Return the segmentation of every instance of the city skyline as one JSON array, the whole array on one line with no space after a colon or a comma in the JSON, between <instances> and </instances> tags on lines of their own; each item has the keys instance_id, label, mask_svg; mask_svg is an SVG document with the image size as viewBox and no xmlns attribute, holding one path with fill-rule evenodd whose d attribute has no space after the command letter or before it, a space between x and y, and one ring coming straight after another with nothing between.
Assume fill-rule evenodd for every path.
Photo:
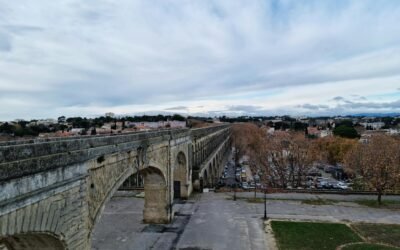
<instances>
[{"instance_id":1,"label":"city skyline","mask_svg":"<svg viewBox=\"0 0 400 250\"><path fill-rule=\"evenodd\" d=\"M39 4L28 1L0 1L0 120L26 119L65 116L93 116L111 112L118 114L133 114L178 113L186 115L298 115L344 115L362 113L400 113L400 28L398 21L400 14L400 3L395 1L202 1L195 2L135 1L99 1L94 4L78 1L55 2L47 0Z\"/></svg>"}]
</instances>

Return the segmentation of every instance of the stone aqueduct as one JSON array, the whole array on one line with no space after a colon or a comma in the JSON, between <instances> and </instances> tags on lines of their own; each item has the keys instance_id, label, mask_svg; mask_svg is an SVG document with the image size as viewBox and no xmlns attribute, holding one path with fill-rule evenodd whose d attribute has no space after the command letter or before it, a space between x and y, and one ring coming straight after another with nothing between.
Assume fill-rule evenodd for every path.
<instances>
[{"instance_id":1,"label":"stone aqueduct","mask_svg":"<svg viewBox=\"0 0 400 250\"><path fill-rule=\"evenodd\" d=\"M101 136L49 139L40 139L28 141L0 143L0 249L91 249L91 231L100 217L105 204L124 181L133 174L138 172L144 176L145 202L143 215L145 223L169 223L174 215L173 201L174 193L174 182L180 186L180 197L187 198L195 188L199 190L204 186L212 185L222 171L221 167L227 159L231 146L231 133L229 124L198 129L182 129Z\"/></svg>"}]
</instances>

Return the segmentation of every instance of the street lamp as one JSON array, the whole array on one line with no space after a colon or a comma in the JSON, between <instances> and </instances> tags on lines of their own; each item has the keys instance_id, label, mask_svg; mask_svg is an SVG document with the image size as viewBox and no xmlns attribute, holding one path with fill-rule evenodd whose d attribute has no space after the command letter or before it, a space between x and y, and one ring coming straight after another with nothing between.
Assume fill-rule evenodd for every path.
<instances>
[{"instance_id":1,"label":"street lamp","mask_svg":"<svg viewBox=\"0 0 400 250\"><path fill-rule=\"evenodd\" d=\"M267 220L268 219L267 214L266 200L267 186L266 181L265 180L264 188L264 220ZM266 176L264 176L264 171L260 171L259 173L260 177L263 177L264 181L266 178Z\"/></svg>"},{"instance_id":2,"label":"street lamp","mask_svg":"<svg viewBox=\"0 0 400 250\"><path fill-rule=\"evenodd\" d=\"M266 186L265 184L264 191L264 220L267 220L268 219L267 214L266 199Z\"/></svg>"},{"instance_id":3,"label":"street lamp","mask_svg":"<svg viewBox=\"0 0 400 250\"><path fill-rule=\"evenodd\" d=\"M233 200L236 201L236 183L233 184L234 192Z\"/></svg>"}]
</instances>

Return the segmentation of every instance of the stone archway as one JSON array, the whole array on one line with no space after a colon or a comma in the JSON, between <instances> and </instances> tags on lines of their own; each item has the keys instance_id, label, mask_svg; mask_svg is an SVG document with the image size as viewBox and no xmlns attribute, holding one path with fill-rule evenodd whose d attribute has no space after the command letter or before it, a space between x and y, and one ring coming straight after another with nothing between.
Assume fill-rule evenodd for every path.
<instances>
[{"instance_id":1,"label":"stone archway","mask_svg":"<svg viewBox=\"0 0 400 250\"><path fill-rule=\"evenodd\" d=\"M212 163L210 163L208 169L208 181L209 187L212 187L213 186L214 174L213 167Z\"/></svg>"},{"instance_id":2,"label":"stone archway","mask_svg":"<svg viewBox=\"0 0 400 250\"><path fill-rule=\"evenodd\" d=\"M213 182L216 183L218 182L218 174L219 170L218 169L218 165L216 155L213 159L213 171L214 175L213 178Z\"/></svg>"},{"instance_id":3,"label":"stone archway","mask_svg":"<svg viewBox=\"0 0 400 250\"><path fill-rule=\"evenodd\" d=\"M180 198L187 199L189 195L189 191L188 189L189 185L188 166L185 154L183 152L179 152L176 158L176 162L174 168L173 176L174 180L174 198Z\"/></svg>"},{"instance_id":4,"label":"stone archway","mask_svg":"<svg viewBox=\"0 0 400 250\"><path fill-rule=\"evenodd\" d=\"M145 201L143 213L143 220L145 223L158 224L164 224L169 223L171 218L169 205L168 198L168 190L165 176L160 169L153 167L147 167L140 172L144 177L144 181Z\"/></svg>"},{"instance_id":5,"label":"stone archway","mask_svg":"<svg viewBox=\"0 0 400 250\"><path fill-rule=\"evenodd\" d=\"M208 187L209 183L208 174L207 168L205 171L204 169L203 178L203 187Z\"/></svg>"},{"instance_id":6,"label":"stone archway","mask_svg":"<svg viewBox=\"0 0 400 250\"><path fill-rule=\"evenodd\" d=\"M5 250L60 250L67 249L64 242L63 242L57 237L47 233L29 233L25 234L19 234L3 238L0 238L0 249Z\"/></svg>"}]
</instances>

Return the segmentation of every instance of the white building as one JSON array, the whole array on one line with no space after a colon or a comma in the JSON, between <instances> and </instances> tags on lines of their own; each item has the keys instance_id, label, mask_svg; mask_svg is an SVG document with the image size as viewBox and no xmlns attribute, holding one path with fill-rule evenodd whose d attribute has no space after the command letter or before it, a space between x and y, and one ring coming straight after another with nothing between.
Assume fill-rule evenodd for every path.
<instances>
[{"instance_id":1,"label":"white building","mask_svg":"<svg viewBox=\"0 0 400 250\"><path fill-rule=\"evenodd\" d=\"M400 134L400 130L398 129L389 129L388 132L388 134L392 135L396 135Z\"/></svg>"},{"instance_id":2,"label":"white building","mask_svg":"<svg viewBox=\"0 0 400 250\"><path fill-rule=\"evenodd\" d=\"M363 127L367 128L369 127L373 129L373 130L377 130L382 128L385 124L384 122L362 122L364 123L360 123Z\"/></svg>"}]
</instances>

